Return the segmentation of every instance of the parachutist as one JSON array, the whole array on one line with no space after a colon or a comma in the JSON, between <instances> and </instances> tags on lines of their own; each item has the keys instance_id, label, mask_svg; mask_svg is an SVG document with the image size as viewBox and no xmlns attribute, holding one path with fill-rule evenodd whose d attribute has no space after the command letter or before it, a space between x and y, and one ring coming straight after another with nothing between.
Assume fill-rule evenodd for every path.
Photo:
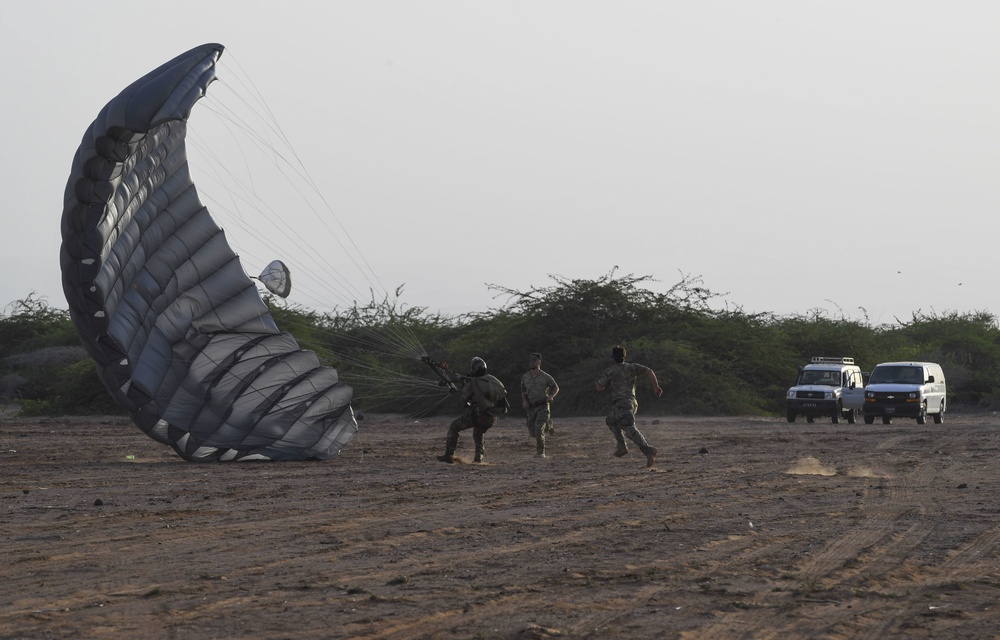
<instances>
[{"instance_id":1,"label":"parachutist","mask_svg":"<svg viewBox=\"0 0 1000 640\"><path fill-rule=\"evenodd\" d=\"M453 462L461 431L472 428L475 446L474 462L482 462L485 454L485 433L495 422L497 418L506 415L509 406L506 389L498 379L487 373L487 365L481 357L474 357L471 362L469 376L462 378L466 381L461 391L467 409L450 424L446 442L446 452L437 458L444 462Z\"/></svg>"}]
</instances>

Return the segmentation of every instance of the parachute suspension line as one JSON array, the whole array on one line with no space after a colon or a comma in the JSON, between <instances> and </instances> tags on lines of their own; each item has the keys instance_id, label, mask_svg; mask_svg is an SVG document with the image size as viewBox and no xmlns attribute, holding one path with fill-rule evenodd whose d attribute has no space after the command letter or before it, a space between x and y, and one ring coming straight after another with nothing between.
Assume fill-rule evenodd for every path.
<instances>
[{"instance_id":1,"label":"parachute suspension line","mask_svg":"<svg viewBox=\"0 0 1000 640\"><path fill-rule=\"evenodd\" d=\"M273 113L263 95L258 89L237 59L233 56L233 61L240 70L241 74L234 74L235 81L248 88L256 98L257 103L266 113L268 117L266 122L262 120L262 124L272 129L280 138L289 152L296 159L296 164L307 182L323 203L327 211L333 218L350 241L357 255L365 265L368 273L384 294L386 290L350 234L325 197L318 185L314 180L289 139L282 129L278 120ZM248 104L256 115L256 111Z\"/></svg>"},{"instance_id":2,"label":"parachute suspension line","mask_svg":"<svg viewBox=\"0 0 1000 640\"><path fill-rule=\"evenodd\" d=\"M319 329L319 331L331 337L339 339L350 344L346 345L356 349L362 349L373 355L377 355L410 359L421 359L413 349L406 345L396 348L390 348L394 345L387 345L381 342L368 342L359 339L348 333L342 333L326 329ZM351 359L349 355L324 347L312 347L330 360L336 357L343 359ZM313 325L291 321L285 321L281 324L308 330L317 330ZM361 360L355 361L359 364L365 363ZM380 368L370 364L369 368Z\"/></svg>"},{"instance_id":3,"label":"parachute suspension line","mask_svg":"<svg viewBox=\"0 0 1000 640\"><path fill-rule=\"evenodd\" d=\"M232 172L227 170L228 174L236 184L242 187L242 196L238 196L230 187L230 182L219 177L218 182L227 190L237 209L235 217L240 222L234 222L237 226L260 242L265 244L274 238L268 238L246 223L246 219L239 210L239 202L242 201L260 213L266 213L265 209L271 213L275 218L279 217L278 213L259 197L252 182L248 185ZM318 261L325 264L343 280L350 282L337 268L333 266L325 256L317 252L307 240L292 230L293 239L289 234L291 227L275 225L275 229L282 235L301 249L305 248ZM349 292L342 289L338 290L330 286L328 279L305 267L300 267L312 276L315 281L321 283L337 298L343 301L350 300L346 297L352 293L360 297L360 293L356 290ZM419 343L407 326L398 330L398 340L410 343ZM301 287L303 280L298 280L297 288L302 288L313 296L314 300L322 305L323 299L310 291L308 287ZM210 145L204 145L206 154L218 160L210 150ZM308 200L300 190L296 189L299 196L303 201L308 202ZM224 166L223 161L212 163L214 167ZM279 165L278 170L288 179L288 175ZM216 202L226 210L228 209L218 201L212 198ZM343 244L337 239L338 244L347 251ZM294 183L289 179L290 186L295 187ZM227 126L232 136L232 130ZM382 293L387 296L383 288ZM201 140L196 138L199 144ZM269 219L272 216L264 216ZM189 134L189 137L195 137ZM279 153L278 157L282 157Z\"/></svg>"},{"instance_id":4,"label":"parachute suspension line","mask_svg":"<svg viewBox=\"0 0 1000 640\"><path fill-rule=\"evenodd\" d=\"M396 329L388 329L388 342L403 350L406 356L419 358L423 353L423 349L409 331L404 332ZM314 276L314 280L297 280L297 290L302 290L316 302L320 305L324 304L323 296L313 291L309 285L302 283L314 281L327 284L327 291L346 303L357 301L347 298L348 292L335 290L328 285L328 281L304 266L305 272ZM263 244L270 240L254 227L241 223L247 219L243 215L238 203L244 197L232 189L227 189L227 192L236 204L235 226L243 230L249 235L255 238ZM229 209L213 197L206 195L206 200L212 200L220 205L225 212ZM372 339L380 343L378 332L369 329ZM228 185L227 181L220 178L219 183L224 186ZM243 195L249 192L245 189ZM381 342L387 341L384 337ZM246 201L252 206L252 202ZM237 180L236 176L232 177Z\"/></svg>"},{"instance_id":5,"label":"parachute suspension line","mask_svg":"<svg viewBox=\"0 0 1000 640\"><path fill-rule=\"evenodd\" d=\"M219 183L230 190L229 194L236 212L232 217L234 224L262 243L270 243L274 237L267 237L247 223L247 217L242 213L241 202L263 214L268 212L272 215L262 216L267 219L277 219L281 216L263 200L253 180L248 182L238 178L222 161L210 163L215 168ZM301 199L308 204L314 215L319 215L315 207L310 204L308 199L294 183L284 166L288 166L294 174L305 180L312 190L320 199L324 207L332 210L328 202L319 190L312 178L287 160L286 156L280 152L267 140L253 130L246 120L235 115L226 115L232 110L221 104L222 109L213 109L215 102L202 101L208 109L226 122L226 129L230 136L238 138L233 131L234 127L247 136L261 152L267 152L279 170ZM287 226L274 225L277 233L294 243L298 250L305 249L314 256L317 261L327 265L344 280L350 282L340 271L335 268L323 254L316 252L311 243L305 240L301 235L289 230ZM396 339L405 344L413 345L413 354L421 353L424 351L408 326L383 330L396 332ZM329 279L305 267L300 268L312 276L313 281L320 283L338 298L345 301L347 295L358 294L357 290L350 292L332 287ZM356 255L361 255L355 242L346 231L355 252L348 251L343 242L335 237L336 241L360 270ZM370 283L377 286L387 298L385 290L377 278L372 279L367 273L371 273L371 266L364 260L366 269L362 269ZM324 300L308 287L302 287L303 279L297 279L297 289L302 289L322 305ZM216 155L211 150L211 144L204 144L203 152L216 159ZM287 137L279 133L289 148L293 157L302 165L301 161L287 142ZM232 191L230 185L234 182L242 188L242 196ZM266 119L257 114L257 118L268 128L274 129ZM222 178L218 171L222 167L233 181ZM239 149L244 154L243 165L250 166L241 144ZM225 210L230 209L213 198ZM270 114L270 109L264 104L265 110ZM344 227L338 218L338 224ZM199 144L201 139L196 139ZM355 300L361 297L359 294Z\"/></svg>"},{"instance_id":6,"label":"parachute suspension line","mask_svg":"<svg viewBox=\"0 0 1000 640\"><path fill-rule=\"evenodd\" d=\"M361 297L361 292L352 285L350 280L331 263L327 257L313 247L293 226L273 224L272 229L279 235L283 237L300 252L304 251L318 263L326 265L327 269L338 277L333 279L321 276L303 266L297 267L313 276L314 280L330 291L334 297L343 301ZM258 195L252 184L248 186L234 174L226 170L232 181L220 178L219 182L237 205L241 202L261 214L261 220L280 219L280 214ZM258 231L256 227L247 223L244 215L240 211L236 216L238 222L230 219L234 224L263 245L272 244L275 238ZM204 150L209 157L219 160L206 144ZM232 186L233 182L242 188L239 196ZM330 284L337 281L343 282L347 288ZM299 198L305 197L299 192ZM218 203L218 199L210 198Z\"/></svg>"},{"instance_id":7,"label":"parachute suspension line","mask_svg":"<svg viewBox=\"0 0 1000 640\"><path fill-rule=\"evenodd\" d=\"M349 376L350 383L365 383L366 392L362 399L369 401L377 401L375 405L369 405L367 409L375 409L390 403L396 404L401 400L410 399L404 408L432 396L440 395L442 389L438 383L425 377L398 372L342 352L334 353L324 347L316 347L316 351L320 356L330 359L335 359L340 364L350 365L355 371L369 371L370 375L355 373ZM368 350L375 355L414 357L414 354L398 353L381 354ZM362 343L361 348L366 347Z\"/></svg>"},{"instance_id":8,"label":"parachute suspension line","mask_svg":"<svg viewBox=\"0 0 1000 640\"><path fill-rule=\"evenodd\" d=\"M234 205L235 220L228 218L235 225L262 244L273 244L274 237L269 237L247 222L240 206L240 202L261 214L262 219L280 218L280 214L258 196L251 185L247 185L237 176L230 171L225 170L231 181L220 177L217 181L227 192ZM298 268L306 271L331 292L337 298L343 301L350 300L351 296L361 297L361 292L350 285L350 280L329 262L327 258L314 249L310 243L290 226L274 224L274 230L299 249L311 254L312 258L325 265L342 280L347 283L350 289L340 288L331 285L328 280L302 266ZM218 161L213 166L224 166L220 158L209 149L208 145L203 146L197 141L197 146L211 158ZM222 206L222 212L231 212L219 200L206 194L206 200L211 200ZM232 188L233 182L243 188L238 191ZM190 139L195 137L189 133Z\"/></svg>"},{"instance_id":9,"label":"parachute suspension line","mask_svg":"<svg viewBox=\"0 0 1000 640\"><path fill-rule=\"evenodd\" d=\"M260 136L255 136L274 156L276 165L284 164L303 180L319 199L327 213L336 221L338 226L353 248L353 253L342 246L369 281L385 293L385 288L349 232L334 210L297 152L262 94L236 59L232 59L241 72L233 75L234 83L246 88L252 95L254 101L248 100L240 93L234 91L236 98L249 108L256 119L265 129L274 133L295 162L293 163L268 140ZM313 212L328 230L333 233L324 217L319 215L315 208L311 208ZM237 117L236 122L242 122L251 134L254 130L245 120ZM360 269L359 261L364 264L364 269ZM261 114L260 109L265 113L266 117Z\"/></svg>"},{"instance_id":10,"label":"parachute suspension line","mask_svg":"<svg viewBox=\"0 0 1000 640\"><path fill-rule=\"evenodd\" d=\"M219 100L217 109L212 108L217 102L206 102L206 109L214 113L228 126L237 126L260 151L271 158L270 162L282 175L287 183L316 218L324 227L366 280L384 293L385 289L353 239L335 213L312 178L307 172L286 138L282 137L282 143L296 163L292 163L285 154L278 150L271 141L258 134L246 120L241 118ZM317 206L304 194L298 184L287 173L286 168L303 181L313 195L319 200L326 212L336 220L351 247L346 246L339 235L328 224L325 217L317 210ZM336 272L337 270L324 255L315 253L314 257ZM255 112L258 119L266 126L270 125ZM253 110L253 105L243 100L244 104ZM305 244L305 239L299 236L299 240ZM268 128L276 128L276 124Z\"/></svg>"}]
</instances>

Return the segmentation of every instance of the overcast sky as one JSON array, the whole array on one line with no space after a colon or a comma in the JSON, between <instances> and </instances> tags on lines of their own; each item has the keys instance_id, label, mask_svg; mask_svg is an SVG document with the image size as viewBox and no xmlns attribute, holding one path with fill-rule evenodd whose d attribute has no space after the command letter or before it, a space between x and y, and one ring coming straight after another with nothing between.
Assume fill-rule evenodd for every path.
<instances>
[{"instance_id":1,"label":"overcast sky","mask_svg":"<svg viewBox=\"0 0 1000 640\"><path fill-rule=\"evenodd\" d=\"M63 192L76 146L101 107L132 81L188 48L210 41L226 45L217 83L192 115L192 127L214 128L209 99L241 90L230 81L240 72L254 84L337 220L330 226L279 197L272 214L340 266L333 230L360 248L378 281L389 290L405 284L402 302L454 314L498 305L486 282L521 290L550 284L549 274L592 280L611 270L655 277L663 291L684 273L699 276L732 307L786 315L819 309L883 324L922 311L1000 311L1000 292L995 285L998 234L1000 143L1000 4L993 2L666 2L383 2L43 1L3 2L0 24L0 115L6 132L0 164L5 197L0 245L0 305L34 292L64 309L58 258ZM307 287L290 299L310 307L342 305L307 281L342 277L287 244L262 250L219 217L252 274L272 257L286 259ZM211 196L212 185L191 159L200 191ZM264 190L266 173L252 178Z\"/></svg>"}]
</instances>

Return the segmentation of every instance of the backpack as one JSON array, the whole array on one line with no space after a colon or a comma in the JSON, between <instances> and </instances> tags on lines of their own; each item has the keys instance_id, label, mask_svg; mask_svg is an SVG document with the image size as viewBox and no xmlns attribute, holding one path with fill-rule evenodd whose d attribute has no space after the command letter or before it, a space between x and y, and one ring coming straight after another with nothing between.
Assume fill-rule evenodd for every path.
<instances>
[{"instance_id":1,"label":"backpack","mask_svg":"<svg viewBox=\"0 0 1000 640\"><path fill-rule=\"evenodd\" d=\"M496 402L491 404L478 383L478 380L472 380L473 393L476 400L476 404L480 410L488 414L497 418L502 418L506 416L511 406L507 398L506 390L498 380L495 381L500 387L502 394Z\"/></svg>"},{"instance_id":2,"label":"backpack","mask_svg":"<svg viewBox=\"0 0 1000 640\"><path fill-rule=\"evenodd\" d=\"M486 410L488 414L498 418L502 418L506 416L511 406L505 394L492 406Z\"/></svg>"}]
</instances>

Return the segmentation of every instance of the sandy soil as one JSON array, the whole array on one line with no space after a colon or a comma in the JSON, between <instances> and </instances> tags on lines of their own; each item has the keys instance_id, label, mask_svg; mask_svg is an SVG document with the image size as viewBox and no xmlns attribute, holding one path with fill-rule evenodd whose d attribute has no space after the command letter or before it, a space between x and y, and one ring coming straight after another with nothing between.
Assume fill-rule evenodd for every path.
<instances>
[{"instance_id":1,"label":"sandy soil","mask_svg":"<svg viewBox=\"0 0 1000 640\"><path fill-rule=\"evenodd\" d=\"M122 419L0 420L0 553L0 638L772 638L995 637L1000 626L1000 467L997 463L1000 417L949 415L946 424L838 425L751 418L645 418L639 426L662 453L651 471L638 451L618 460L602 418L557 420L548 459L536 459L522 421L511 416L488 433L486 463L446 465L434 460L442 450L447 420L368 416L359 435L333 463L187 464ZM471 458L471 437L464 433L459 454Z\"/></svg>"}]
</instances>

